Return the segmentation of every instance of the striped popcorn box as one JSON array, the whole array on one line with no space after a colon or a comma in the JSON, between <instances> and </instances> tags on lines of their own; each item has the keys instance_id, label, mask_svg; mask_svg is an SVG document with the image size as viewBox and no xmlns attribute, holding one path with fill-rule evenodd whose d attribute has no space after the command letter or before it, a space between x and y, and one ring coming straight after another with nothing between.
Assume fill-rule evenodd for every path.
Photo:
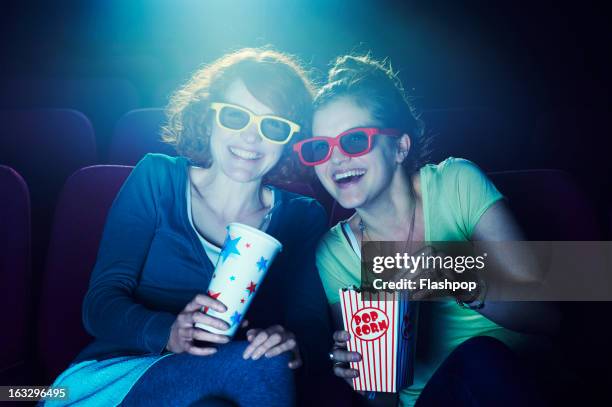
<instances>
[{"instance_id":1,"label":"striped popcorn box","mask_svg":"<svg viewBox=\"0 0 612 407\"><path fill-rule=\"evenodd\" d=\"M362 357L361 362L351 362L350 367L359 371L360 375L352 380L354 389L359 391L398 392L412 384L416 339L416 330L418 314L418 303L409 301L398 293L379 292L371 294L365 294L353 288L346 288L339 291L344 325L344 329L350 333L348 350L360 353Z\"/></svg>"}]
</instances>

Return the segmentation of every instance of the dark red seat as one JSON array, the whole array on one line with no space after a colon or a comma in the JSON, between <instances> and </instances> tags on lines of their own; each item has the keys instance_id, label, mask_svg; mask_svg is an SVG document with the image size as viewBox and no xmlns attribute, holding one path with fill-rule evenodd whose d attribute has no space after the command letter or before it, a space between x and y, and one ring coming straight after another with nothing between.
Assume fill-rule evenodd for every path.
<instances>
[{"instance_id":1,"label":"dark red seat","mask_svg":"<svg viewBox=\"0 0 612 407\"><path fill-rule=\"evenodd\" d=\"M38 314L37 352L40 363L40 383L51 383L60 372L65 369L76 355L91 339L83 328L81 316L82 301L88 286L90 274L95 262L99 244L108 211L119 189L131 171L133 167L121 166L94 166L80 169L69 178L63 189L57 205L45 269L42 278L42 289Z\"/></svg>"},{"instance_id":2,"label":"dark red seat","mask_svg":"<svg viewBox=\"0 0 612 407\"><path fill-rule=\"evenodd\" d=\"M134 165L148 153L161 153L169 155L176 155L175 150L169 145L161 141L161 127L165 120L164 110L160 108L146 108L133 110L127 113L117 122L111 142L109 151L108 164Z\"/></svg>"},{"instance_id":3,"label":"dark red seat","mask_svg":"<svg viewBox=\"0 0 612 407\"><path fill-rule=\"evenodd\" d=\"M96 149L93 128L88 118L78 111L66 109L31 109L29 110L0 110L0 163L10 166L21 174L30 188L32 207L32 258L34 275L39 273L44 263L44 257L47 247L54 207L61 188L67 178L78 169L96 163ZM36 287L34 287L36 299Z\"/></svg>"},{"instance_id":4,"label":"dark red seat","mask_svg":"<svg viewBox=\"0 0 612 407\"><path fill-rule=\"evenodd\" d=\"M30 341L29 336L35 323L31 313L30 302L31 298L29 286L31 280L30 269L30 201L27 185L20 175L14 170L5 166L0 166L0 286L2 290L0 297L0 324L2 331L0 338L0 381L3 385L14 384L23 384L27 378L28 360L30 356Z\"/></svg>"}]
</instances>

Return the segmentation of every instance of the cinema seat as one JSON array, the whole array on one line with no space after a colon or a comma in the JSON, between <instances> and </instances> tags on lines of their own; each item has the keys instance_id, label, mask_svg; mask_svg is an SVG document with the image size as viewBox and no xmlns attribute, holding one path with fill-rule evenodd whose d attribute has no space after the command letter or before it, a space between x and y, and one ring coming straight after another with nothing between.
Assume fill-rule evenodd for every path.
<instances>
[{"instance_id":1,"label":"cinema seat","mask_svg":"<svg viewBox=\"0 0 612 407\"><path fill-rule=\"evenodd\" d=\"M96 160L96 150L93 128L88 118L78 111L67 109L25 109L23 110L0 110L0 163L10 166L21 174L30 188L32 211L32 269L35 276L42 270L49 237L54 206L62 186L65 181L73 172L82 167L95 164ZM34 299L38 298L37 287L38 279L34 279Z\"/></svg>"},{"instance_id":2,"label":"cinema seat","mask_svg":"<svg viewBox=\"0 0 612 407\"><path fill-rule=\"evenodd\" d=\"M95 130L98 151L105 153L115 124L122 115L131 110L140 107L140 95L132 83L126 79L111 77L90 77L86 78L8 78L0 79L0 108L13 109L36 108L69 108L83 112L91 121Z\"/></svg>"},{"instance_id":3,"label":"cinema seat","mask_svg":"<svg viewBox=\"0 0 612 407\"><path fill-rule=\"evenodd\" d=\"M108 211L119 189L131 171L133 167L121 166L93 166L79 170L68 179L63 189L57 205L49 247L45 270L42 276L42 289L37 317L38 329L36 348L39 361L40 383L50 384L61 371L65 369L76 355L91 339L84 329L81 320L81 312L82 302L88 286L90 274L95 262L99 244Z\"/></svg>"},{"instance_id":4,"label":"cinema seat","mask_svg":"<svg viewBox=\"0 0 612 407\"><path fill-rule=\"evenodd\" d=\"M0 338L0 382L4 385L25 383L27 379L28 363L30 355L30 335L34 321L31 314L29 285L31 280L30 269L30 202L28 189L26 183L16 171L8 167L0 165L0 290L0 324L2 331Z\"/></svg>"},{"instance_id":5,"label":"cinema seat","mask_svg":"<svg viewBox=\"0 0 612 407\"><path fill-rule=\"evenodd\" d=\"M21 173L35 192L39 188L45 188L45 193L54 188L59 189L68 176L81 167L96 164L96 152L94 132L91 123L88 118L79 111L68 109L22 109L18 110L0 110L0 162L11 166Z\"/></svg>"},{"instance_id":6,"label":"cinema seat","mask_svg":"<svg viewBox=\"0 0 612 407\"><path fill-rule=\"evenodd\" d=\"M174 156L176 152L171 146L161 141L161 127L165 120L164 110L160 108L146 108L133 110L127 113L119 119L116 126L110 143L109 154L107 162L110 164L129 165L134 165L148 153L161 153Z\"/></svg>"}]
</instances>

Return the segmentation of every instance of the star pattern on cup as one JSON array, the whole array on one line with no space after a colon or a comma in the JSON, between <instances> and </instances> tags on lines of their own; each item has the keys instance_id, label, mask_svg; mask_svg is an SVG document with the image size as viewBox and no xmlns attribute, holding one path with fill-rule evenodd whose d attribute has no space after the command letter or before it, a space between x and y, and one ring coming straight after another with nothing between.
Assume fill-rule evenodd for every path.
<instances>
[{"instance_id":1,"label":"star pattern on cup","mask_svg":"<svg viewBox=\"0 0 612 407\"><path fill-rule=\"evenodd\" d=\"M240 255L240 253L237 247L239 241L240 241L241 237L234 238L233 240L229 234L226 238L224 243L223 248L220 254L222 261L224 263L231 254Z\"/></svg>"},{"instance_id":2,"label":"star pattern on cup","mask_svg":"<svg viewBox=\"0 0 612 407\"><path fill-rule=\"evenodd\" d=\"M268 268L268 259L265 259L262 255L259 260L256 264L259 272L264 271Z\"/></svg>"},{"instance_id":3,"label":"star pattern on cup","mask_svg":"<svg viewBox=\"0 0 612 407\"><path fill-rule=\"evenodd\" d=\"M251 281L249 285L246 288L246 289L249 293L249 296L253 294L256 290L256 288L257 284L255 282Z\"/></svg>"},{"instance_id":4,"label":"star pattern on cup","mask_svg":"<svg viewBox=\"0 0 612 407\"><path fill-rule=\"evenodd\" d=\"M216 292L216 293L210 290L208 290L207 293L208 296L213 299L218 299L218 298L221 294L221 292ZM202 312L205 313L208 311L209 307L204 307Z\"/></svg>"},{"instance_id":5,"label":"star pattern on cup","mask_svg":"<svg viewBox=\"0 0 612 407\"><path fill-rule=\"evenodd\" d=\"M237 311L235 311L233 315L230 318L232 325L233 326L239 323L241 319L242 315Z\"/></svg>"}]
</instances>

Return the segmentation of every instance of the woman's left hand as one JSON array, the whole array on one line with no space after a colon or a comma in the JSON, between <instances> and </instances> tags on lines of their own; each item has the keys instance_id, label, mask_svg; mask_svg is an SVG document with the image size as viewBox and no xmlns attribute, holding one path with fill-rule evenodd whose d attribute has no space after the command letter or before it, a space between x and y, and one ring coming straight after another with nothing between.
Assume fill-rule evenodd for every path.
<instances>
[{"instance_id":1,"label":"woman's left hand","mask_svg":"<svg viewBox=\"0 0 612 407\"><path fill-rule=\"evenodd\" d=\"M264 330L260 329L251 329L246 332L247 338L250 343L245 350L243 354L243 358L256 360L263 356L270 358L281 354L285 352L290 352L294 355L288 365L290 369L295 369L301 366L302 362L296 339L294 334L285 330L281 325L276 325Z\"/></svg>"}]
</instances>

